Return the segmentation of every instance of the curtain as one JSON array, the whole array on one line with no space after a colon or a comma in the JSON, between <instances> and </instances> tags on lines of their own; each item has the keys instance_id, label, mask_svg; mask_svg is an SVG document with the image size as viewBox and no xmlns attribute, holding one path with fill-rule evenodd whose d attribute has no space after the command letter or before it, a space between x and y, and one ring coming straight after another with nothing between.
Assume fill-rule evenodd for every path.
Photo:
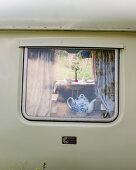
<instances>
[{"instance_id":1,"label":"curtain","mask_svg":"<svg viewBox=\"0 0 136 170\"><path fill-rule=\"evenodd\" d=\"M104 106L105 106L107 115L108 115L111 117L113 115L115 106L115 51L113 50L96 50L93 54L93 71L94 79L96 83L98 95L100 98Z\"/></svg>"},{"instance_id":2,"label":"curtain","mask_svg":"<svg viewBox=\"0 0 136 170\"><path fill-rule=\"evenodd\" d=\"M51 97L53 88L53 84L54 76L53 78L54 66L54 50L51 49L29 48L28 53L28 58L27 77L27 86L26 105L26 112L28 115L37 116L49 116L50 109L51 105Z\"/></svg>"}]
</instances>

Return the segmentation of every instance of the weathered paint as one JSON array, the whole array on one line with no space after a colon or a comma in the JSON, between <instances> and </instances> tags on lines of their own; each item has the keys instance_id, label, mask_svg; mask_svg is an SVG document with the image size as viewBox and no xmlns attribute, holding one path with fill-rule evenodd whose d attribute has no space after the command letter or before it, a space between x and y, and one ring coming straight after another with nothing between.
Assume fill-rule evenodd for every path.
<instances>
[{"instance_id":1,"label":"weathered paint","mask_svg":"<svg viewBox=\"0 0 136 170\"><path fill-rule=\"evenodd\" d=\"M136 170L136 137L135 133L136 125L136 113L135 106L136 90L135 86L136 82L136 56L136 50L135 46L136 42L136 32L104 32L62 31L1 31L0 34L0 108L0 170L6 170L10 168L15 170L20 168L25 164L27 170L33 169L40 166L46 160L48 169L53 170L113 170ZM22 81L23 57L23 49L19 48L20 42L26 39L38 39L47 38L50 37L63 38L67 37L78 38L82 37L89 38L92 43L99 44L107 43L119 44L123 44L124 49L120 49L119 88L119 116L114 122L108 123L97 123L51 122L29 121L23 118L21 111ZM63 136L77 136L77 145L63 145L61 142Z\"/></svg>"}]
</instances>

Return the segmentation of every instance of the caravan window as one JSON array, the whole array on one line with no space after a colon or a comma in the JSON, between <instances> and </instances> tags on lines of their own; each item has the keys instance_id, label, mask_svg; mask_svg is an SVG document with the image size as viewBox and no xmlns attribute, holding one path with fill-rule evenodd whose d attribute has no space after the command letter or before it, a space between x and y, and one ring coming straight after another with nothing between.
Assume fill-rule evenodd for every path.
<instances>
[{"instance_id":1,"label":"caravan window","mask_svg":"<svg viewBox=\"0 0 136 170\"><path fill-rule=\"evenodd\" d=\"M70 121L95 121L102 122L114 120L117 115L118 111L118 50L114 49L104 49L82 48L54 48L25 48L24 57L24 64L23 87L23 101L22 105L23 115L27 118L31 120Z\"/></svg>"}]
</instances>

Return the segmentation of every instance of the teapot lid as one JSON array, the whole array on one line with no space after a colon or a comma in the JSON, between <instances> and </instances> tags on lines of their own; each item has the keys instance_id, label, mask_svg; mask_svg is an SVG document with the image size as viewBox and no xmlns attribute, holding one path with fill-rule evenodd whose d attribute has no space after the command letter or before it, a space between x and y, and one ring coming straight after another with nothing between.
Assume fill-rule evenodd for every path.
<instances>
[{"instance_id":1,"label":"teapot lid","mask_svg":"<svg viewBox=\"0 0 136 170\"><path fill-rule=\"evenodd\" d=\"M84 94L80 94L78 98L76 99L81 100L83 100L87 102L88 102L88 100L85 96Z\"/></svg>"}]
</instances>

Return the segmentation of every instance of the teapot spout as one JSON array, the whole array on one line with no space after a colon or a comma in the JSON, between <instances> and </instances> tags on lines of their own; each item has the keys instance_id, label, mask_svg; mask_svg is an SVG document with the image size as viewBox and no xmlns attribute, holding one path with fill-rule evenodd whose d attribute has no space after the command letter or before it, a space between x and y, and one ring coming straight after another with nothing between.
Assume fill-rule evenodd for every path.
<instances>
[{"instance_id":1,"label":"teapot spout","mask_svg":"<svg viewBox=\"0 0 136 170\"><path fill-rule=\"evenodd\" d=\"M90 113L94 110L94 106L96 99L95 99L91 101L88 106L88 113Z\"/></svg>"}]
</instances>

